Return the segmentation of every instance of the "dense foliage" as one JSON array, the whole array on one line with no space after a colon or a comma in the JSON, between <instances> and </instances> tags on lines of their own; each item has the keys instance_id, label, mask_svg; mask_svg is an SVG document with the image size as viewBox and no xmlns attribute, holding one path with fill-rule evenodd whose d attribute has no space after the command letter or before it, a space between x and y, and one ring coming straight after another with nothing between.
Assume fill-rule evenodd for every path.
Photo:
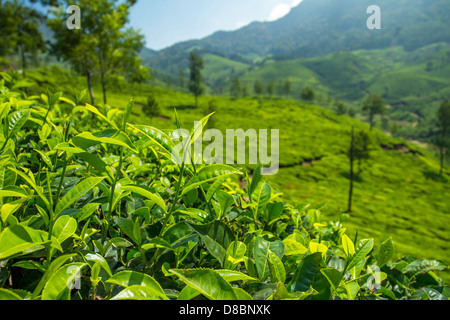
<instances>
[{"instance_id":1,"label":"dense foliage","mask_svg":"<svg viewBox=\"0 0 450 320\"><path fill-rule=\"evenodd\" d=\"M0 102L1 133L0 140L0 193L1 209L0 258L0 299L102 299L176 299L180 300L203 299L233 300L350 299L448 299L449 289L433 272L447 268L442 262L405 257L393 262L394 244L389 238L378 248L374 248L374 239L350 239L343 224L345 214L339 221L327 222L320 219L320 208L283 202L279 193L264 180L259 166L250 178L247 174L242 179L248 184L240 189L237 178L242 173L239 169L223 165L200 166L191 164L176 165L171 158L174 133L152 127L127 123L135 102L130 101L125 111L109 108L98 109L90 105L78 105L86 91L76 95L75 102L58 93L27 97L7 74L2 74ZM209 116L201 120L206 126Z\"/></svg>"}]
</instances>

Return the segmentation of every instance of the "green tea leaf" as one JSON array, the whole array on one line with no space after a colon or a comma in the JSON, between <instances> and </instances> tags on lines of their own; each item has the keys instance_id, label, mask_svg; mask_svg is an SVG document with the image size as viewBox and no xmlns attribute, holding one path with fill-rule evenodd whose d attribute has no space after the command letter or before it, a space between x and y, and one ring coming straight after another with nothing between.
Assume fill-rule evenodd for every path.
<instances>
[{"instance_id":1,"label":"green tea leaf","mask_svg":"<svg viewBox=\"0 0 450 320\"><path fill-rule=\"evenodd\" d=\"M286 271L282 261L281 260L277 255L270 251L269 254L269 261L271 265L271 270L273 267L273 273L277 281L280 282L284 283L286 280Z\"/></svg>"},{"instance_id":2,"label":"green tea leaf","mask_svg":"<svg viewBox=\"0 0 450 320\"><path fill-rule=\"evenodd\" d=\"M18 200L3 204L1 207L0 211L1 215L1 219L5 224L9 217L9 216L13 214L21 208L23 203L27 200L25 199L20 199Z\"/></svg>"},{"instance_id":3,"label":"green tea leaf","mask_svg":"<svg viewBox=\"0 0 450 320\"><path fill-rule=\"evenodd\" d=\"M394 244L392 238L390 238L381 244L377 258L377 264L379 268L381 268L385 265L391 260L394 255Z\"/></svg>"},{"instance_id":4,"label":"green tea leaf","mask_svg":"<svg viewBox=\"0 0 450 320\"><path fill-rule=\"evenodd\" d=\"M259 279L263 281L268 277L270 272L269 268L270 258L270 253L273 253L277 255L279 259L282 259L284 255L284 250L285 250L283 242L278 240L273 242L268 241L262 237L257 237L254 244L253 249L253 256L254 256Z\"/></svg>"},{"instance_id":5,"label":"green tea leaf","mask_svg":"<svg viewBox=\"0 0 450 320\"><path fill-rule=\"evenodd\" d=\"M365 240L361 240L359 243L358 247L353 255L348 259L347 263L346 270L349 270L361 263L373 248L374 243L374 239L367 239Z\"/></svg>"},{"instance_id":6,"label":"green tea leaf","mask_svg":"<svg viewBox=\"0 0 450 320\"><path fill-rule=\"evenodd\" d=\"M37 251L42 250L49 241L47 232L35 230L34 229L20 225L17 225L6 228L0 235L0 260L4 260L18 254L28 254Z\"/></svg>"},{"instance_id":7,"label":"green tea leaf","mask_svg":"<svg viewBox=\"0 0 450 320\"><path fill-rule=\"evenodd\" d=\"M127 218L120 218L117 220L117 224L120 228L134 243L138 244L138 239L135 237L134 232L134 223L131 219Z\"/></svg>"},{"instance_id":8,"label":"green tea leaf","mask_svg":"<svg viewBox=\"0 0 450 320\"><path fill-rule=\"evenodd\" d=\"M218 300L222 301L231 300L237 300L237 296L232 287L226 280L213 270L205 269L189 269L185 270L177 269L169 269L170 272L178 277L187 285L198 291L210 300Z\"/></svg>"},{"instance_id":9,"label":"green tea leaf","mask_svg":"<svg viewBox=\"0 0 450 320\"><path fill-rule=\"evenodd\" d=\"M351 239L345 234L342 237L342 244L344 251L347 256L348 257L352 256L355 252L355 248L353 243Z\"/></svg>"},{"instance_id":10,"label":"green tea leaf","mask_svg":"<svg viewBox=\"0 0 450 320\"><path fill-rule=\"evenodd\" d=\"M150 200L157 204L157 205L167 213L167 209L165 203L165 202L158 193L152 193L150 189L146 187L142 186L130 185L126 185L128 186L123 186L119 187L123 190L133 192L145 197Z\"/></svg>"},{"instance_id":11,"label":"green tea leaf","mask_svg":"<svg viewBox=\"0 0 450 320\"><path fill-rule=\"evenodd\" d=\"M112 273L108 263L104 257L97 253L89 253L83 256L88 261L96 263L100 263L98 264L107 272L109 276L112 276Z\"/></svg>"},{"instance_id":12,"label":"green tea leaf","mask_svg":"<svg viewBox=\"0 0 450 320\"><path fill-rule=\"evenodd\" d=\"M302 255L306 253L307 253L308 249L300 243L294 240L290 239L285 239L287 240L283 240L283 242L285 246L285 255L287 256L298 255Z\"/></svg>"},{"instance_id":13,"label":"green tea leaf","mask_svg":"<svg viewBox=\"0 0 450 320\"><path fill-rule=\"evenodd\" d=\"M239 263L244 262L244 260L245 254L247 250L247 246L242 242L237 241L233 241L229 246L227 250L226 255L227 255L224 267L227 268L231 268L231 269L238 265Z\"/></svg>"},{"instance_id":14,"label":"green tea leaf","mask_svg":"<svg viewBox=\"0 0 450 320\"><path fill-rule=\"evenodd\" d=\"M7 301L20 300L24 300L19 295L10 290L0 288L0 301Z\"/></svg>"},{"instance_id":15,"label":"green tea leaf","mask_svg":"<svg viewBox=\"0 0 450 320\"><path fill-rule=\"evenodd\" d=\"M155 279L148 275L141 273L133 271L121 271L110 278L107 282L127 288L138 286L148 288L147 293L152 292L153 297L158 297L162 299L167 300L166 294L159 284Z\"/></svg>"},{"instance_id":16,"label":"green tea leaf","mask_svg":"<svg viewBox=\"0 0 450 320\"><path fill-rule=\"evenodd\" d=\"M320 270L322 274L326 277L329 282L331 286L332 291L335 291L339 286L339 285L343 278L343 274L337 270L335 269L329 268L324 269L326 268Z\"/></svg>"},{"instance_id":17,"label":"green tea leaf","mask_svg":"<svg viewBox=\"0 0 450 320\"><path fill-rule=\"evenodd\" d=\"M35 298L39 295L46 284L47 282L60 267L66 263L66 261L76 256L78 254L69 254L67 255L61 256L55 259L50 265L45 272L35 289L33 293L33 298Z\"/></svg>"},{"instance_id":18,"label":"green tea leaf","mask_svg":"<svg viewBox=\"0 0 450 320\"><path fill-rule=\"evenodd\" d=\"M403 273L408 275L410 278L414 276L422 275L434 270L439 271L441 271L447 268L446 264L440 261L434 260L429 260L426 259L422 260L417 260L410 263L407 267L403 269Z\"/></svg>"},{"instance_id":19,"label":"green tea leaf","mask_svg":"<svg viewBox=\"0 0 450 320\"><path fill-rule=\"evenodd\" d=\"M105 132L100 133L100 136L96 136L89 132L84 132L78 135L72 139L72 143L76 146L84 150L86 150L90 147L101 143L115 145L127 148L136 153L138 152L133 144L130 140L125 133L110 130Z\"/></svg>"},{"instance_id":20,"label":"green tea leaf","mask_svg":"<svg viewBox=\"0 0 450 320\"><path fill-rule=\"evenodd\" d=\"M254 219L256 220L263 215L266 208L270 200L271 196L271 188L269 184L265 183L260 183L255 189L252 194L251 201L252 204L255 205L254 214Z\"/></svg>"},{"instance_id":21,"label":"green tea leaf","mask_svg":"<svg viewBox=\"0 0 450 320\"><path fill-rule=\"evenodd\" d=\"M228 282L241 281L256 281L259 279L251 277L245 274L238 271L232 270L222 270L218 269L220 270L213 270L216 272Z\"/></svg>"},{"instance_id":22,"label":"green tea leaf","mask_svg":"<svg viewBox=\"0 0 450 320\"><path fill-rule=\"evenodd\" d=\"M52 231L52 235L56 237L59 242L60 243L64 243L63 242L74 234L77 229L77 221L71 217L64 215L59 218L55 223Z\"/></svg>"},{"instance_id":23,"label":"green tea leaf","mask_svg":"<svg viewBox=\"0 0 450 320\"><path fill-rule=\"evenodd\" d=\"M74 187L68 191L65 195L58 203L55 209L55 214L58 215L71 206L75 202L105 179L105 177L95 177L93 178L88 178L84 180L79 183Z\"/></svg>"},{"instance_id":24,"label":"green tea leaf","mask_svg":"<svg viewBox=\"0 0 450 320\"><path fill-rule=\"evenodd\" d=\"M70 300L70 293L73 286L73 282L79 280L81 270L88 264L84 263L73 263L64 266L60 268L57 272L52 275L46 284L42 293L42 300Z\"/></svg>"},{"instance_id":25,"label":"green tea leaf","mask_svg":"<svg viewBox=\"0 0 450 320\"><path fill-rule=\"evenodd\" d=\"M143 286L132 286L125 289L112 298L110 300L170 300L166 295L162 296L151 287Z\"/></svg>"},{"instance_id":26,"label":"green tea leaf","mask_svg":"<svg viewBox=\"0 0 450 320\"><path fill-rule=\"evenodd\" d=\"M28 110L23 110L17 111L9 115L8 125L8 136L11 137L18 133L24 125L28 119L30 115L30 109L26 109Z\"/></svg>"},{"instance_id":27,"label":"green tea leaf","mask_svg":"<svg viewBox=\"0 0 450 320\"><path fill-rule=\"evenodd\" d=\"M202 169L193 177L192 177L184 187L181 195L183 195L205 183L212 181L216 179L222 178L226 176L230 176L239 172L239 171L232 167L226 165L222 165L216 164L218 165L211 165L206 167Z\"/></svg>"},{"instance_id":28,"label":"green tea leaf","mask_svg":"<svg viewBox=\"0 0 450 320\"><path fill-rule=\"evenodd\" d=\"M326 300L330 299L331 295L331 286L327 278L323 275L321 271L323 262L322 254L318 252L311 255L304 257L301 263L295 273L290 284L290 292L296 292L298 291L303 292L307 292L311 287L319 293L308 297L308 299L315 300Z\"/></svg>"}]
</instances>

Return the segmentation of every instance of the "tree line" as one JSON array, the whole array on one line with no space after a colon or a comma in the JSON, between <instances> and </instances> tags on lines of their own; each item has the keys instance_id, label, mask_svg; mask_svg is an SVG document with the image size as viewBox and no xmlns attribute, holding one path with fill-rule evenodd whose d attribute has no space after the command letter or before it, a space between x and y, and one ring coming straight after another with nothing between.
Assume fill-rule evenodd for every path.
<instances>
[{"instance_id":1,"label":"tree line","mask_svg":"<svg viewBox=\"0 0 450 320\"><path fill-rule=\"evenodd\" d=\"M60 61L68 63L80 74L86 77L91 103L95 106L94 81L98 81L101 86L103 97L103 104L107 103L107 89L115 80L124 79L130 82L143 82L150 76L150 69L143 66L139 53L143 48L145 43L143 34L128 26L130 10L137 0L126 0L122 1L106 0L91 1L87 0L29 0L33 3L38 2L48 10L48 16L18 0L4 2L0 0L0 32L2 36L0 40L0 56L15 54L19 55L21 59L23 77L26 78L27 62L27 57L39 53L48 53L54 56ZM70 15L65 10L71 5L77 5L81 10L81 28L70 30L64 25ZM52 31L52 41L45 41L41 29L44 24Z\"/></svg>"}]
</instances>

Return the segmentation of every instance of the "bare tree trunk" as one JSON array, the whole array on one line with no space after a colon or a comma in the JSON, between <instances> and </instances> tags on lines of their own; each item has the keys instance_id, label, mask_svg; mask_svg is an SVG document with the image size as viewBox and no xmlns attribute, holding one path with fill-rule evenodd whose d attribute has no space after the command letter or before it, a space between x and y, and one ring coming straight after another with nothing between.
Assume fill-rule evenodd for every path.
<instances>
[{"instance_id":1,"label":"bare tree trunk","mask_svg":"<svg viewBox=\"0 0 450 320\"><path fill-rule=\"evenodd\" d=\"M101 72L101 81L103 96L103 100L104 104L107 104L106 87L105 79L105 75L106 71L104 67L104 59L102 50L100 50L99 53L99 59Z\"/></svg>"},{"instance_id":2,"label":"bare tree trunk","mask_svg":"<svg viewBox=\"0 0 450 320\"><path fill-rule=\"evenodd\" d=\"M27 64L25 53L24 46L22 45L19 46L20 50L21 57L22 63L22 68L23 78L26 78L26 74Z\"/></svg>"},{"instance_id":3,"label":"bare tree trunk","mask_svg":"<svg viewBox=\"0 0 450 320\"><path fill-rule=\"evenodd\" d=\"M87 83L90 96L91 100L91 105L94 106L95 106L95 100L92 83L92 72L90 68L89 69L88 61L86 56L84 56L84 66L86 74L87 79ZM94 116L95 118L95 115Z\"/></svg>"},{"instance_id":4,"label":"bare tree trunk","mask_svg":"<svg viewBox=\"0 0 450 320\"><path fill-rule=\"evenodd\" d=\"M352 210L352 201L353 193L354 173L354 127L352 127L351 139L350 154L350 188L349 193L348 208L348 212L351 212Z\"/></svg>"},{"instance_id":5,"label":"bare tree trunk","mask_svg":"<svg viewBox=\"0 0 450 320\"><path fill-rule=\"evenodd\" d=\"M92 106L95 106L95 99L92 84L92 78L91 71L90 69L86 67L87 80L88 84L89 93L91 98L91 102Z\"/></svg>"}]
</instances>

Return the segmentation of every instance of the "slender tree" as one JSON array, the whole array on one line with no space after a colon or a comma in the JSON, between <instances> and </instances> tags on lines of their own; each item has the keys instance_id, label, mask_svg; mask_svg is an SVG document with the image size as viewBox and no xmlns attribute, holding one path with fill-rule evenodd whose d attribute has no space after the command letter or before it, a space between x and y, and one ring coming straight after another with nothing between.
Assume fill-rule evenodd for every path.
<instances>
[{"instance_id":1,"label":"slender tree","mask_svg":"<svg viewBox=\"0 0 450 320\"><path fill-rule=\"evenodd\" d=\"M369 159L370 158L370 154L372 142L370 135L367 131L361 130L362 131L357 131L355 134L353 146L353 152L354 160L357 160L358 164L358 176L361 172L362 162Z\"/></svg>"},{"instance_id":2,"label":"slender tree","mask_svg":"<svg viewBox=\"0 0 450 320\"><path fill-rule=\"evenodd\" d=\"M184 70L181 68L179 68L178 82L178 86L183 90L185 89L185 79Z\"/></svg>"},{"instance_id":3,"label":"slender tree","mask_svg":"<svg viewBox=\"0 0 450 320\"><path fill-rule=\"evenodd\" d=\"M275 84L273 80L269 81L267 88L267 92L270 97L272 97L274 95L275 91Z\"/></svg>"},{"instance_id":4,"label":"slender tree","mask_svg":"<svg viewBox=\"0 0 450 320\"><path fill-rule=\"evenodd\" d=\"M190 61L189 70L190 68L189 90L195 97L195 106L198 107L198 97L203 93L204 89L202 85L203 80L202 76L201 71L204 67L204 62L202 58L199 54L195 52L191 52L189 59Z\"/></svg>"},{"instance_id":5,"label":"slender tree","mask_svg":"<svg viewBox=\"0 0 450 320\"><path fill-rule=\"evenodd\" d=\"M119 3L113 0L99 0L94 2L86 0L73 1L65 0L59 2L60 6L55 8L53 12L54 18L47 22L53 33L54 41L51 46L51 52L58 58L68 62L78 71L86 76L92 104L95 104L93 85L94 77L98 72L103 94L103 102L107 104L107 96L106 92L109 79L121 75L127 76L131 82L142 81L149 72L141 64L138 55L143 46L143 36L133 29L127 26L130 7L137 1L127 0ZM82 11L81 18L81 29L69 30L63 27L64 23L68 16L64 9L73 4L78 5Z\"/></svg>"},{"instance_id":6,"label":"slender tree","mask_svg":"<svg viewBox=\"0 0 450 320\"><path fill-rule=\"evenodd\" d=\"M306 101L313 101L315 97L315 93L313 89L309 87L306 87L302 90L301 95L301 99L302 99Z\"/></svg>"},{"instance_id":7,"label":"slender tree","mask_svg":"<svg viewBox=\"0 0 450 320\"><path fill-rule=\"evenodd\" d=\"M343 115L347 113L347 108L343 102L337 99L336 98L334 105L335 110L338 115Z\"/></svg>"},{"instance_id":8,"label":"slender tree","mask_svg":"<svg viewBox=\"0 0 450 320\"><path fill-rule=\"evenodd\" d=\"M119 4L112 0L100 0L98 3L98 8L95 12L95 16L99 18L95 28L93 28L93 32L98 40L97 51L100 70L100 74L104 103L107 104L107 88L109 78L115 75L130 73L132 81L139 82L145 81L148 70L142 66L139 54L144 45L144 36L134 29L126 26L129 22L129 14L131 7L136 1L125 1ZM139 76L132 76L136 74Z\"/></svg>"},{"instance_id":9,"label":"slender tree","mask_svg":"<svg viewBox=\"0 0 450 320\"><path fill-rule=\"evenodd\" d=\"M370 124L370 130L372 130L374 126L374 118L376 115L383 114L385 111L385 104L383 100L379 95L375 94L369 94L363 101L362 110L367 113L369 122Z\"/></svg>"},{"instance_id":10,"label":"slender tree","mask_svg":"<svg viewBox=\"0 0 450 320\"><path fill-rule=\"evenodd\" d=\"M254 94L258 96L262 95L264 92L264 88L260 81L256 80L254 83Z\"/></svg>"},{"instance_id":11,"label":"slender tree","mask_svg":"<svg viewBox=\"0 0 450 320\"><path fill-rule=\"evenodd\" d=\"M437 115L437 124L438 132L437 136L434 141L434 144L438 147L440 155L440 175L443 175L445 162L445 155L447 151L450 147L450 104L448 101L444 101L438 110Z\"/></svg>"},{"instance_id":12,"label":"slender tree","mask_svg":"<svg viewBox=\"0 0 450 320\"><path fill-rule=\"evenodd\" d=\"M242 97L247 97L249 94L248 87L246 83L245 82L242 84L241 93Z\"/></svg>"},{"instance_id":13,"label":"slender tree","mask_svg":"<svg viewBox=\"0 0 450 320\"><path fill-rule=\"evenodd\" d=\"M349 174L350 186L349 190L348 207L348 212L352 212L352 205L354 177L354 153L355 155L354 148L355 136L354 131L354 127L352 127L351 134L351 141L349 150L350 168Z\"/></svg>"},{"instance_id":14,"label":"slender tree","mask_svg":"<svg viewBox=\"0 0 450 320\"><path fill-rule=\"evenodd\" d=\"M236 98L240 96L241 94L241 85L238 76L233 76L231 80L230 89L230 96L234 98Z\"/></svg>"},{"instance_id":15,"label":"slender tree","mask_svg":"<svg viewBox=\"0 0 450 320\"><path fill-rule=\"evenodd\" d=\"M2 35L0 39L0 55L5 55L13 53L17 53L20 57L23 76L26 77L26 72L28 64L27 59L27 55L32 52L36 54L40 51L42 52L46 51L46 46L39 28L44 19L43 15L37 11L25 5L23 1L7 1L4 3L0 2L0 34Z\"/></svg>"},{"instance_id":16,"label":"slender tree","mask_svg":"<svg viewBox=\"0 0 450 320\"><path fill-rule=\"evenodd\" d=\"M291 93L291 83L289 79L287 79L284 84L283 92L286 97L290 95Z\"/></svg>"}]
</instances>

